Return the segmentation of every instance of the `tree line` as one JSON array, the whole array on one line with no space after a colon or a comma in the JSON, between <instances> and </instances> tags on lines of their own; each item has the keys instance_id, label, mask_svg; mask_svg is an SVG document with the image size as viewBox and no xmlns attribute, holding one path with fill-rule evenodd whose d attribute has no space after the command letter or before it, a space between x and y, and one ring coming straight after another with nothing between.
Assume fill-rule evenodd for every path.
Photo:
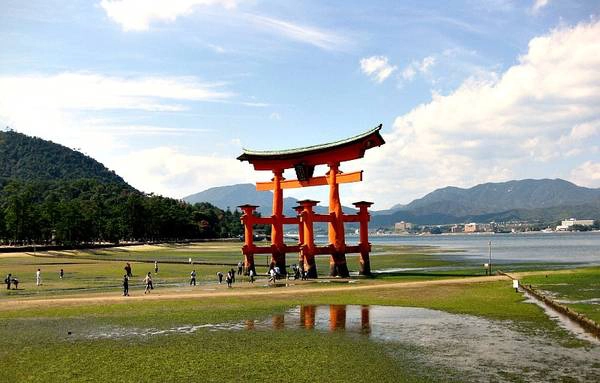
<instances>
[{"instance_id":1,"label":"tree line","mask_svg":"<svg viewBox=\"0 0 600 383\"><path fill-rule=\"evenodd\" d=\"M13 245L36 244L52 244L67 245L103 242L118 243L124 241L173 241L189 239L220 238L236 237L243 234L239 211L223 210L208 203L189 204L183 201L151 194L145 194L120 184L101 182L95 179L36 181L26 181L11 179L0 179L0 242Z\"/></svg>"}]
</instances>

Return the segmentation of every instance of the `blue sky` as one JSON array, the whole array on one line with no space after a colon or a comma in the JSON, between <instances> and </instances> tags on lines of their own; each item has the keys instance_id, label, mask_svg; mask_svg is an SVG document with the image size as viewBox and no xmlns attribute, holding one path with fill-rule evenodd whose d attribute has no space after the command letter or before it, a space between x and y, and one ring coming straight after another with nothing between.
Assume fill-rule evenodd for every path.
<instances>
[{"instance_id":1,"label":"blue sky","mask_svg":"<svg viewBox=\"0 0 600 383\"><path fill-rule=\"evenodd\" d=\"M343 165L342 171L365 170L365 182L342 188L343 203L364 199L374 200L378 209L409 201L442 186L469 187L482 182L527 178L564 178L585 186L600 187L600 29L598 1L515 1L501 0L441 2L431 1L306 1L180 0L24 1L0 0L0 123L21 132L38 136L78 149L103 162L140 190L179 198L212 186L268 180L271 175L253 172L250 167L235 160L242 147L257 149L280 149L332 141L355 135L382 123L386 146L369 151L365 159ZM292 191L293 196L325 198L325 191L318 189Z\"/></svg>"}]
</instances>

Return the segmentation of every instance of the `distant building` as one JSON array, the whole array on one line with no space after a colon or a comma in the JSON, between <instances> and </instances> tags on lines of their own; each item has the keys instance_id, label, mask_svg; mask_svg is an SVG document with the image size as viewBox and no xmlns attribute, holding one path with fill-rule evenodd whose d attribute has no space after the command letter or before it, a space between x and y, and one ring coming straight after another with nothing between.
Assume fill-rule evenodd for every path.
<instances>
[{"instance_id":1,"label":"distant building","mask_svg":"<svg viewBox=\"0 0 600 383\"><path fill-rule=\"evenodd\" d=\"M478 232L479 230L479 228L477 224L475 223L469 223L464 225L464 232L467 233L471 233Z\"/></svg>"},{"instance_id":2,"label":"distant building","mask_svg":"<svg viewBox=\"0 0 600 383\"><path fill-rule=\"evenodd\" d=\"M400 222L395 223L394 228L396 233L403 233L411 231L413 227L413 224L409 222L402 221Z\"/></svg>"},{"instance_id":3,"label":"distant building","mask_svg":"<svg viewBox=\"0 0 600 383\"><path fill-rule=\"evenodd\" d=\"M571 227L575 225L584 226L591 226L594 224L594 220L578 220L574 218L572 218L567 220L563 220L560 225L556 227L556 231L568 231Z\"/></svg>"},{"instance_id":4,"label":"distant building","mask_svg":"<svg viewBox=\"0 0 600 383\"><path fill-rule=\"evenodd\" d=\"M458 233L463 232L463 230L462 226L456 225L456 224L452 226L451 225L450 232L453 233Z\"/></svg>"}]
</instances>

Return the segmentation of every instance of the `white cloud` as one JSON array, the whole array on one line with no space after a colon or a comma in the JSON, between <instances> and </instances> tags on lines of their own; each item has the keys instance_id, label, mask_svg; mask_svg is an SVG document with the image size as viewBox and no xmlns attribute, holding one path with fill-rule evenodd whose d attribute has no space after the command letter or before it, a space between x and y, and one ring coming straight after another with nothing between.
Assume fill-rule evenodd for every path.
<instances>
[{"instance_id":1,"label":"white cloud","mask_svg":"<svg viewBox=\"0 0 600 383\"><path fill-rule=\"evenodd\" d=\"M376 82L381 83L387 79L397 68L396 66L393 66L388 63L388 58L385 56L372 56L367 58L363 58L360 60L360 64L362 72L376 81Z\"/></svg>"},{"instance_id":2,"label":"white cloud","mask_svg":"<svg viewBox=\"0 0 600 383\"><path fill-rule=\"evenodd\" d=\"M274 120L281 120L281 115L279 113L275 112L274 112L270 114L269 119Z\"/></svg>"},{"instance_id":3,"label":"white cloud","mask_svg":"<svg viewBox=\"0 0 600 383\"><path fill-rule=\"evenodd\" d=\"M109 18L120 25L124 31L147 31L154 22L173 23L180 17L188 16L201 7L212 7L217 6L231 10L244 0L113 0L103 0L99 3ZM288 21L266 16L249 13L239 13L230 15L237 18L236 22L248 23L253 26L270 32L278 36L283 36L289 39L315 46L325 50L341 50L350 45L350 41L338 33L313 26L299 24ZM212 44L205 44L219 54L227 53L223 47Z\"/></svg>"},{"instance_id":4,"label":"white cloud","mask_svg":"<svg viewBox=\"0 0 600 383\"><path fill-rule=\"evenodd\" d=\"M600 187L600 162L585 161L584 163L572 170L571 175L571 180L578 185L596 188Z\"/></svg>"},{"instance_id":5,"label":"white cloud","mask_svg":"<svg viewBox=\"0 0 600 383\"><path fill-rule=\"evenodd\" d=\"M513 178L569 177L568 162L589 160L600 151L600 38L600 22L560 28L530 41L528 52L519 58L518 63L501 74L490 73L464 81L459 88L447 95L437 95L432 101L396 118L392 130L385 136L387 144L368 153L365 159L367 182L359 189L386 205L408 201L436 188L449 185L472 186L480 182L505 180ZM587 172L595 173L596 166L589 164L575 172L579 180Z\"/></svg>"},{"instance_id":6,"label":"white cloud","mask_svg":"<svg viewBox=\"0 0 600 383\"><path fill-rule=\"evenodd\" d=\"M548 5L549 1L550 0L534 0L534 2L531 9L532 13L536 13L541 9Z\"/></svg>"},{"instance_id":7,"label":"white cloud","mask_svg":"<svg viewBox=\"0 0 600 383\"><path fill-rule=\"evenodd\" d=\"M311 26L298 24L283 20L259 15L247 14L249 21L261 28L272 32L276 32L277 35L282 35L290 39L315 46L325 50L341 50L347 47L350 43L346 38L335 32Z\"/></svg>"},{"instance_id":8,"label":"white cloud","mask_svg":"<svg viewBox=\"0 0 600 383\"><path fill-rule=\"evenodd\" d=\"M113 77L90 73L79 73L67 72L54 75L24 75L0 77L0 112L11 113L20 109L32 110L37 108L66 110L75 109L97 110L106 109L133 109L151 111L179 111L185 108L173 102L185 100L190 101L220 101L230 98L234 94L222 90L223 84L205 84L193 77L139 77L133 78Z\"/></svg>"},{"instance_id":9,"label":"white cloud","mask_svg":"<svg viewBox=\"0 0 600 383\"><path fill-rule=\"evenodd\" d=\"M187 15L193 12L195 8L202 6L209 6L218 5L230 9L235 7L240 2L237 0L170 0L166 1L162 0L101 0L100 5L104 10L109 18L120 25L126 31L145 31L149 29L150 25L153 21L166 22L174 22L178 17Z\"/></svg>"},{"instance_id":10,"label":"white cloud","mask_svg":"<svg viewBox=\"0 0 600 383\"><path fill-rule=\"evenodd\" d=\"M413 79L417 73L415 69L412 65L408 65L402 72L402 78L405 80L409 80L409 81Z\"/></svg>"},{"instance_id":11,"label":"white cloud","mask_svg":"<svg viewBox=\"0 0 600 383\"><path fill-rule=\"evenodd\" d=\"M421 74L425 75L429 74L430 70L436 63L436 57L432 56L428 56L419 61L413 61L402 70L401 76L404 80L409 81L413 80L417 74Z\"/></svg>"},{"instance_id":12,"label":"white cloud","mask_svg":"<svg viewBox=\"0 0 600 383\"><path fill-rule=\"evenodd\" d=\"M187 154L174 147L161 146L155 148L130 152L122 156L115 156L107 164L117 169L119 174L134 187L146 192L181 198L208 188L230 184L255 181L256 176L250 166L242 163L234 158L209 155L193 155Z\"/></svg>"},{"instance_id":13,"label":"white cloud","mask_svg":"<svg viewBox=\"0 0 600 383\"><path fill-rule=\"evenodd\" d=\"M167 135L182 134L185 129L151 125L140 125L125 121L111 121L106 114L114 111L175 112L187 109L181 102L222 101L234 96L223 89L223 84L205 84L193 77L113 77L90 73L63 73L54 75L25 75L0 77L0 119L5 124L21 132L58 142L71 147L78 147L102 161L113 151L124 148L126 144L123 137L136 134L157 135ZM202 132L199 128L193 132Z\"/></svg>"}]
</instances>

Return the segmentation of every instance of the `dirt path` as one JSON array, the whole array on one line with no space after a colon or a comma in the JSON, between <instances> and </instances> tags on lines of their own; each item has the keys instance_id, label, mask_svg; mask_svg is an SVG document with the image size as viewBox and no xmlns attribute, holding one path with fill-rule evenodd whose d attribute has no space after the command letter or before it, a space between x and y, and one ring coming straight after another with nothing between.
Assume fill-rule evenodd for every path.
<instances>
[{"instance_id":1,"label":"dirt path","mask_svg":"<svg viewBox=\"0 0 600 383\"><path fill-rule=\"evenodd\" d=\"M482 283L509 279L505 276L499 275L497 276L487 276L452 279L421 281L385 283L376 283L365 285L348 285L336 287L307 287L307 285L280 288L260 289L250 287L229 289L225 288L215 291L209 291L203 290L182 292L173 288L145 295L139 291L136 295L125 297L114 294L93 295L70 297L54 298L7 300L0 301L0 310L6 310L49 306L50 305L56 306L113 303L130 301L167 300L172 300L196 298L243 296L283 295L321 293L343 291L357 291L383 289L392 289L411 288L429 286L440 286L458 284Z\"/></svg>"}]
</instances>

